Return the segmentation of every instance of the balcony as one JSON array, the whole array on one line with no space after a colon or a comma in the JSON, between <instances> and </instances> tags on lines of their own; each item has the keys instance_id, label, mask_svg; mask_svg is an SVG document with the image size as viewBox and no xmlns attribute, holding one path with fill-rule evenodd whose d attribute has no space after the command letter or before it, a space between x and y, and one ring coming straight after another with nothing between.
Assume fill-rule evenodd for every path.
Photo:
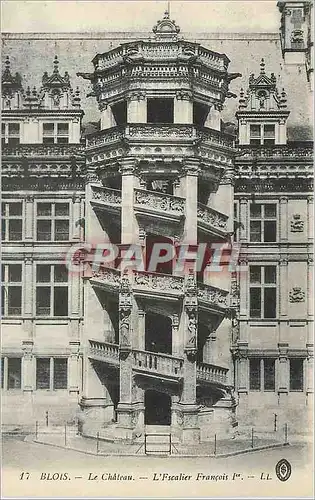
<instances>
[{"instance_id":1,"label":"balcony","mask_svg":"<svg viewBox=\"0 0 315 500\"><path fill-rule=\"evenodd\" d=\"M215 310L222 313L226 312L227 306L227 298L229 291L209 285L201 283L198 283L197 290L198 303L201 308L209 310Z\"/></svg>"},{"instance_id":2,"label":"balcony","mask_svg":"<svg viewBox=\"0 0 315 500\"><path fill-rule=\"evenodd\" d=\"M208 383L213 384L227 385L227 374L229 370L225 368L215 365L211 365L206 363L197 363L197 380Z\"/></svg>"},{"instance_id":3,"label":"balcony","mask_svg":"<svg viewBox=\"0 0 315 500\"><path fill-rule=\"evenodd\" d=\"M228 216L198 202L197 212L198 224L198 228L208 233L213 234L220 237L224 239L226 238L227 224Z\"/></svg>"},{"instance_id":4,"label":"balcony","mask_svg":"<svg viewBox=\"0 0 315 500\"><path fill-rule=\"evenodd\" d=\"M88 357L94 359L98 361L102 361L110 365L119 366L119 346L115 344L93 340L89 340L89 346Z\"/></svg>"},{"instance_id":5,"label":"balcony","mask_svg":"<svg viewBox=\"0 0 315 500\"><path fill-rule=\"evenodd\" d=\"M166 354L160 353L154 353L147 351L133 350L133 368L135 372L149 374L158 375L164 378L176 379L177 380L183 377L183 359L171 356Z\"/></svg>"},{"instance_id":6,"label":"balcony","mask_svg":"<svg viewBox=\"0 0 315 500\"><path fill-rule=\"evenodd\" d=\"M155 376L169 380L180 381L183 377L183 372L184 358L174 356L162 353L155 353L148 351L136 349L131 349L132 359L132 367L135 372L148 376ZM111 343L93 340L89 340L88 357L105 363L112 366L119 367L119 345ZM224 386L228 385L227 374L229 370L224 367L203 363L197 363L197 380L201 383L206 383Z\"/></svg>"},{"instance_id":7,"label":"balcony","mask_svg":"<svg viewBox=\"0 0 315 500\"><path fill-rule=\"evenodd\" d=\"M106 290L112 293L118 293L120 288L121 276L120 270L113 268L102 266L96 271L91 270L91 276L86 276L87 278L89 277L92 285L96 285L98 287Z\"/></svg>"},{"instance_id":8,"label":"balcony","mask_svg":"<svg viewBox=\"0 0 315 500\"><path fill-rule=\"evenodd\" d=\"M143 216L156 218L159 220L164 219L178 221L185 215L185 199L171 195L157 192L139 189L135 189L134 196L135 209L136 213Z\"/></svg>"},{"instance_id":9,"label":"balcony","mask_svg":"<svg viewBox=\"0 0 315 500\"><path fill-rule=\"evenodd\" d=\"M184 294L184 281L182 277L165 274L134 271L133 276L133 289L136 295L143 295L144 297L161 296L166 296L167 299L176 299L176 300Z\"/></svg>"},{"instance_id":10,"label":"balcony","mask_svg":"<svg viewBox=\"0 0 315 500\"><path fill-rule=\"evenodd\" d=\"M119 212L121 209L121 201L122 199L120 190L113 189L101 186L95 185L91 185L91 190L92 194L91 203L94 206L98 208L105 208L110 211Z\"/></svg>"},{"instance_id":11,"label":"balcony","mask_svg":"<svg viewBox=\"0 0 315 500\"><path fill-rule=\"evenodd\" d=\"M235 153L233 137L228 134L212 129L189 124L164 124L141 123L112 127L87 136L86 145L87 165L97 168L112 160L116 160L123 156L137 156L138 160L171 161L179 167L179 162L193 156L202 160L203 164L214 168L213 175L218 176L218 168L222 174L222 170L231 165Z\"/></svg>"}]
</instances>

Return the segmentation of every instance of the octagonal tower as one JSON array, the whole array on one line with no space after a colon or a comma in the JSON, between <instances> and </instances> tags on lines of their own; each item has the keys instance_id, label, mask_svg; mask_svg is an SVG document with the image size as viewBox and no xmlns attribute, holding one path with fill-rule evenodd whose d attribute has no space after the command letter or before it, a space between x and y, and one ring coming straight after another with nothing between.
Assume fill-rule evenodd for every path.
<instances>
[{"instance_id":1,"label":"octagonal tower","mask_svg":"<svg viewBox=\"0 0 315 500\"><path fill-rule=\"evenodd\" d=\"M221 111L226 98L235 96L229 92L229 81L241 75L228 73L229 57L180 39L179 28L166 12L164 18L154 26L152 39L127 43L94 57L94 73L77 73L91 82L100 112L100 131L87 137L86 151L87 173L86 196L86 241L92 243L110 241L124 251L131 243L140 246L147 260L155 243L171 243L175 249L184 245L195 247L200 243L223 243L230 240L233 232L233 171L234 139L221 131ZM199 272L179 273L172 261L161 265L153 271L123 270L111 263L92 268L85 280L85 331L86 347L84 393L81 403L83 432L141 440L147 426L167 426L176 438L185 442L194 442L208 439L215 431L227 431L232 421L235 404L231 394L230 323L228 312L229 272L211 273L206 263Z\"/></svg>"}]
</instances>

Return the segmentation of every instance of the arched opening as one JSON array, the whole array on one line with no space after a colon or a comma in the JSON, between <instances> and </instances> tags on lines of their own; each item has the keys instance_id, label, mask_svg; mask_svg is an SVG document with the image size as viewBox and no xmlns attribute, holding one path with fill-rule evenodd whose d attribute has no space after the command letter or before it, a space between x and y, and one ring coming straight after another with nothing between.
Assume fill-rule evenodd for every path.
<instances>
[{"instance_id":1,"label":"arched opening","mask_svg":"<svg viewBox=\"0 0 315 500\"><path fill-rule=\"evenodd\" d=\"M159 314L153 313L147 313L145 317L145 349L146 351L163 353L168 354L172 354L172 323L170 318Z\"/></svg>"},{"instance_id":2,"label":"arched opening","mask_svg":"<svg viewBox=\"0 0 315 500\"><path fill-rule=\"evenodd\" d=\"M171 425L171 398L168 394L152 390L147 390L145 393L145 425Z\"/></svg>"}]
</instances>

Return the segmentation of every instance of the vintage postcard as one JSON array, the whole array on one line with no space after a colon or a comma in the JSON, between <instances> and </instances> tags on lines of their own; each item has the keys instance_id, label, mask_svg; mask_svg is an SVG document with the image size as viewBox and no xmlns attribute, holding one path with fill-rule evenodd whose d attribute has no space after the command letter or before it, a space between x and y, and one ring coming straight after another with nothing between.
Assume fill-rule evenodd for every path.
<instances>
[{"instance_id":1,"label":"vintage postcard","mask_svg":"<svg viewBox=\"0 0 315 500\"><path fill-rule=\"evenodd\" d=\"M170 1L39 1L2 0L2 14L2 150L2 259L1 412L2 434L2 498L313 498L313 130L314 16L312 0Z\"/></svg>"}]
</instances>

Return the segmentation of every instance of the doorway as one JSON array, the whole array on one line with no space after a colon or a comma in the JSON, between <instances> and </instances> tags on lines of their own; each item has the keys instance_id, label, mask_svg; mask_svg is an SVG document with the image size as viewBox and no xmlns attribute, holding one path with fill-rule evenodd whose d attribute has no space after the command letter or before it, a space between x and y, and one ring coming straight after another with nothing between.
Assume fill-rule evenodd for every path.
<instances>
[{"instance_id":1,"label":"doorway","mask_svg":"<svg viewBox=\"0 0 315 500\"><path fill-rule=\"evenodd\" d=\"M152 390L147 390L145 393L145 425L171 425L171 398L168 394Z\"/></svg>"}]
</instances>

